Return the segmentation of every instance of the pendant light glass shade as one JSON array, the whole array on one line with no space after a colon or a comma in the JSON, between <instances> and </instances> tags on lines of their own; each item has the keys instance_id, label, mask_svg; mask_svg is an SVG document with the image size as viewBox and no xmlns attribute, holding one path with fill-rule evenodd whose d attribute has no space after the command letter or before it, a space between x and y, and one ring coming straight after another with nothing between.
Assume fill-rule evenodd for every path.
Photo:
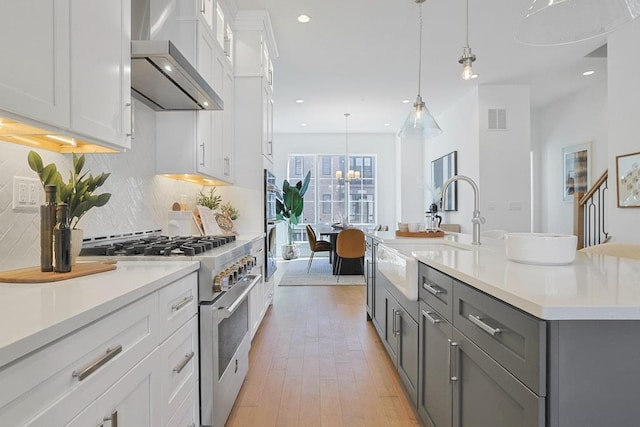
<instances>
[{"instance_id":1,"label":"pendant light glass shade","mask_svg":"<svg viewBox=\"0 0 640 427\"><path fill-rule=\"evenodd\" d=\"M422 36L422 3L426 0L413 0L418 4L419 10L419 47L418 70L418 94L409 115L398 135L402 137L421 132L424 137L431 137L439 135L443 132L427 108L420 94L421 72Z\"/></svg>"},{"instance_id":2,"label":"pendant light glass shade","mask_svg":"<svg viewBox=\"0 0 640 427\"><path fill-rule=\"evenodd\" d=\"M640 0L532 0L524 18L515 33L515 38L522 43L534 45L560 45L589 39L612 31L624 23L635 18L640 15Z\"/></svg>"},{"instance_id":3,"label":"pendant light glass shade","mask_svg":"<svg viewBox=\"0 0 640 427\"><path fill-rule=\"evenodd\" d=\"M420 95L417 95L416 100L400 132L400 136L408 136L412 134L420 133L425 137L432 137L440 135L442 131L438 124L430 113Z\"/></svg>"}]
</instances>

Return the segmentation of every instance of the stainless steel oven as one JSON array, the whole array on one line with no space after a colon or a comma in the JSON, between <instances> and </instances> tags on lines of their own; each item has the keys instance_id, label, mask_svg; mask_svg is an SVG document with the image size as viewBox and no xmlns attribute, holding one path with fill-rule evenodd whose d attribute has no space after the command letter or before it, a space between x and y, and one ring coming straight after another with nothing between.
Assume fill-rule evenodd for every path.
<instances>
[{"instance_id":1,"label":"stainless steel oven","mask_svg":"<svg viewBox=\"0 0 640 427\"><path fill-rule=\"evenodd\" d=\"M252 289L261 279L261 275L249 274L240 279L224 295L212 302L201 301L199 308L200 322L200 354L201 422L202 426L224 426L247 373L249 364L249 351L251 339L249 329L249 307L248 296Z\"/></svg>"}]
</instances>

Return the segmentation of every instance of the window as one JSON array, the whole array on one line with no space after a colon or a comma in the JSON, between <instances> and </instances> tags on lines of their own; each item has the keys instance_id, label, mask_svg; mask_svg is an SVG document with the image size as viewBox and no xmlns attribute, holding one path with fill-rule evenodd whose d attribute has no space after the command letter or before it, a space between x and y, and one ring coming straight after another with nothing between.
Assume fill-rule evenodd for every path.
<instances>
[{"instance_id":1,"label":"window","mask_svg":"<svg viewBox=\"0 0 640 427\"><path fill-rule=\"evenodd\" d=\"M348 222L355 225L373 226L377 223L376 212L376 157L372 155L365 155L349 156L349 169L345 171L345 159L344 155L289 155L288 180L293 185L304 178L307 172L311 170L311 177L309 187L304 197L305 202L304 206L303 217L296 233L296 240L306 240L304 228L306 224L329 224L337 222L343 222L348 208ZM344 180L348 176L352 176L351 180ZM347 194L348 206L344 202Z\"/></svg>"}]
</instances>

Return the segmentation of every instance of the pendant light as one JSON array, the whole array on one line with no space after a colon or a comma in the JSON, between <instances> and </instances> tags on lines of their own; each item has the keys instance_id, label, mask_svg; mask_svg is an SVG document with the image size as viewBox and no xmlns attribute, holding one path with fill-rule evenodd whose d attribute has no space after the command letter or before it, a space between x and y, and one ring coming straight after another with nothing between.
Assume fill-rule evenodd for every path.
<instances>
[{"instance_id":1,"label":"pendant light","mask_svg":"<svg viewBox=\"0 0 640 427\"><path fill-rule=\"evenodd\" d=\"M418 70L418 94L409 115L404 124L400 132L400 136L405 136L412 133L421 132L424 137L431 137L439 135L443 132L427 108L420 94L421 84L421 67L422 63L421 59L422 51L422 4L426 0L413 0L418 4L419 12L419 47Z\"/></svg>"},{"instance_id":2,"label":"pendant light","mask_svg":"<svg viewBox=\"0 0 640 427\"><path fill-rule=\"evenodd\" d=\"M476 59L476 56L472 52L469 43L469 1L467 0L466 3L466 44L463 48L463 53L458 62L463 65L462 78L465 80L469 80L478 77L478 75L473 73L472 64Z\"/></svg>"},{"instance_id":3,"label":"pendant light","mask_svg":"<svg viewBox=\"0 0 640 427\"><path fill-rule=\"evenodd\" d=\"M534 45L560 45L585 40L613 31L622 24L640 15L640 0L532 0L521 23L515 33L516 39L522 43Z\"/></svg>"}]
</instances>

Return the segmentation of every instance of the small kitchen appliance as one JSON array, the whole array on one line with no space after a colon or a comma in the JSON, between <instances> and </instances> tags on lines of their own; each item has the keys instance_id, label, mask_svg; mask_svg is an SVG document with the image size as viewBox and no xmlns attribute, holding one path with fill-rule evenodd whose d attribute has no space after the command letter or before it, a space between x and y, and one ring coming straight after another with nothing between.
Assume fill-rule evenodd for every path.
<instances>
[{"instance_id":1,"label":"small kitchen appliance","mask_svg":"<svg viewBox=\"0 0 640 427\"><path fill-rule=\"evenodd\" d=\"M436 203L432 203L429 209L426 213L426 217L425 228L427 232L437 232L439 229L442 220L441 216L437 214L438 210L438 206Z\"/></svg>"}]
</instances>

